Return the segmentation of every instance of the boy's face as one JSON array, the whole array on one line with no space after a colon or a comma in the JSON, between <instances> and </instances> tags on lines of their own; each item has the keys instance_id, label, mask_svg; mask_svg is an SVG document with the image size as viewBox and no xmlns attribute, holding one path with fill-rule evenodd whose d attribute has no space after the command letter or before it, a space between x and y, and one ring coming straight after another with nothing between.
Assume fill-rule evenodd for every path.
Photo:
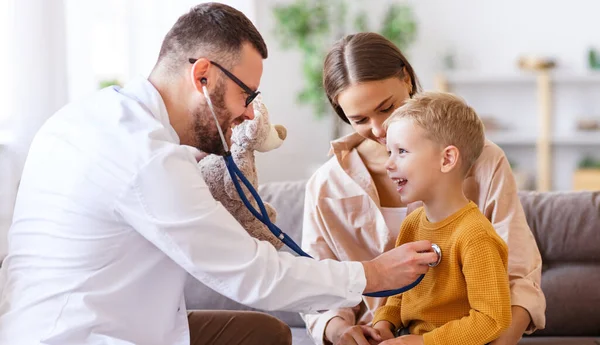
<instances>
[{"instance_id":1,"label":"boy's face","mask_svg":"<svg viewBox=\"0 0 600 345\"><path fill-rule=\"evenodd\" d=\"M397 185L397 190L401 197L403 203L411 203L417 201L427 201L432 193L434 184L441 176L440 167L443 161L442 150L440 146L425 136L425 131L412 120L404 118L392 123L387 130L387 148L390 155L385 166L389 176Z\"/></svg>"}]
</instances>

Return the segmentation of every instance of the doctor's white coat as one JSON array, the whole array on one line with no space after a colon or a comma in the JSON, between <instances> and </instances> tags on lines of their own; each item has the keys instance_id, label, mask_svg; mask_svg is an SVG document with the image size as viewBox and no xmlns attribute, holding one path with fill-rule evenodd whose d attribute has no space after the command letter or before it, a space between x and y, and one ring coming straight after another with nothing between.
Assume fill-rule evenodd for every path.
<instances>
[{"instance_id":1,"label":"doctor's white coat","mask_svg":"<svg viewBox=\"0 0 600 345\"><path fill-rule=\"evenodd\" d=\"M21 344L70 345L99 344L188 345L190 341L184 297L184 282L188 273L216 291L238 302L261 309L311 312L359 304L366 283L361 263L326 261L322 262L278 252L268 243L253 239L211 195L194 158L195 149L180 145L178 136L170 124L164 103L159 93L147 79L139 78L122 89L107 88L84 100L66 106L48 120L35 137L28 156L18 194L12 227L9 232L9 254L1 267L0 344Z\"/></svg>"}]
</instances>

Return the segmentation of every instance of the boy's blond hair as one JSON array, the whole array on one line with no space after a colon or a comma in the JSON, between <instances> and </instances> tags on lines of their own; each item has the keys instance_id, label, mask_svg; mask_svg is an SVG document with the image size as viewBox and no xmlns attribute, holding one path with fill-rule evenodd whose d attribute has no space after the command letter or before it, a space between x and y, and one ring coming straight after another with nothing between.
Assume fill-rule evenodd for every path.
<instances>
[{"instance_id":1,"label":"boy's blond hair","mask_svg":"<svg viewBox=\"0 0 600 345\"><path fill-rule=\"evenodd\" d=\"M485 140L484 127L482 122L474 110L461 98L450 93L436 92L423 92L416 95L399 108L385 121L383 125L386 131L390 124L403 118L408 118L424 129L428 138L444 147L451 145L456 146L460 153L463 173L467 173L482 152Z\"/></svg>"}]
</instances>

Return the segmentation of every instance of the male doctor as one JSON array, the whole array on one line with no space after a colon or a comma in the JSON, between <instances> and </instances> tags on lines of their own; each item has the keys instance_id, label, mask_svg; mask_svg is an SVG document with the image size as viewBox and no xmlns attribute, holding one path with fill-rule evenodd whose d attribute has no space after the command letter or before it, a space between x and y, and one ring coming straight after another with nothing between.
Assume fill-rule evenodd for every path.
<instances>
[{"instance_id":1,"label":"male doctor","mask_svg":"<svg viewBox=\"0 0 600 345\"><path fill-rule=\"evenodd\" d=\"M427 270L427 263L436 261L435 253L418 253L431 248L426 241L401 246L369 262L316 261L276 251L269 243L253 239L211 195L197 167L200 152L222 154L223 148L201 87L206 84L221 126L231 137L231 127L253 117L252 100L257 94L267 48L259 32L240 11L221 4L204 3L179 18L165 38L157 62L149 78L136 79L123 88L106 88L86 99L65 106L46 122L34 139L24 168L9 238L9 253L2 266L0 313L0 344L90 345L103 344L119 345L258 344L291 344L289 328L267 314L215 311L186 312L183 293L187 273L232 300L261 309L311 312L359 304L362 293L395 288L409 284Z\"/></svg>"}]
</instances>

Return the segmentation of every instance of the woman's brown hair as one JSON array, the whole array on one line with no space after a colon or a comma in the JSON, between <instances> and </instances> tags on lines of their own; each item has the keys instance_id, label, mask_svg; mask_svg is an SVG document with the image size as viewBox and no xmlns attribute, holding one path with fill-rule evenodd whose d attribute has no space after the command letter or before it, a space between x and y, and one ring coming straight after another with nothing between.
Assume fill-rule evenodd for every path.
<instances>
[{"instance_id":1,"label":"woman's brown hair","mask_svg":"<svg viewBox=\"0 0 600 345\"><path fill-rule=\"evenodd\" d=\"M420 90L420 85L412 67L400 50L390 41L377 33L367 32L348 35L336 42L327 55L324 63L323 80L323 86L329 101L339 117L346 123L350 123L342 109L337 102L337 95L353 83L382 80L397 77L403 79L407 73L411 81L410 97Z\"/></svg>"}]
</instances>

